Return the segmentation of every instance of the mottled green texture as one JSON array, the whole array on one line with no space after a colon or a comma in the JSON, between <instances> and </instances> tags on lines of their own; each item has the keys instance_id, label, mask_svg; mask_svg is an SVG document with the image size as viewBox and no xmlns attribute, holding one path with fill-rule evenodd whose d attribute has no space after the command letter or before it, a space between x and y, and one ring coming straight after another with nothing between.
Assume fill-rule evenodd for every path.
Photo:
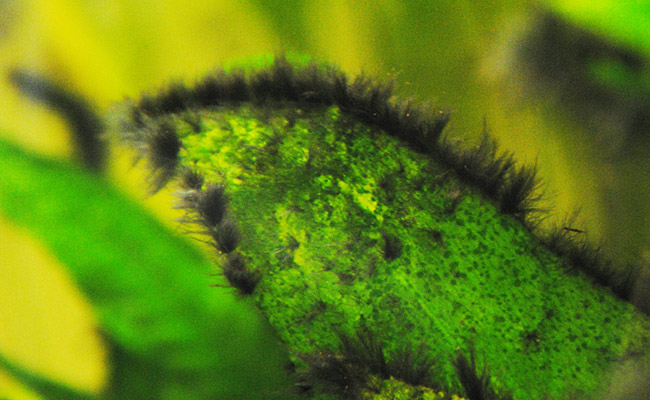
<instances>
[{"instance_id":1,"label":"mottled green texture","mask_svg":"<svg viewBox=\"0 0 650 400\"><path fill-rule=\"evenodd\" d=\"M388 360L401 348L422 346L441 362L435 378L454 393L462 393L451 362L458 350L467 352L472 342L477 352L479 366L489 366L495 388L513 393L516 399L538 398L545 394L557 399L572 393L590 393L603 384L611 362L627 355L649 352L650 327L647 318L581 274L568 272L561 260L540 246L537 239L514 217L500 214L495 206L424 155L413 152L393 138L355 122L334 107L298 111L293 104L276 104L274 108L245 106L239 108L204 110L199 134L181 119L177 120L182 141L181 164L194 166L208 182L223 184L230 199L230 211L243 237L238 249L248 261L248 266L264 273L253 297L292 352L311 352L318 348L338 349L334 327L350 332L365 324L384 341ZM385 257L385 242L391 238L399 239L397 258Z\"/></svg>"},{"instance_id":2,"label":"mottled green texture","mask_svg":"<svg viewBox=\"0 0 650 400\"><path fill-rule=\"evenodd\" d=\"M226 284L210 275L215 269L199 252L98 176L66 163L42 159L0 139L0 215L33 233L63 264L91 304L99 320L102 337L107 340L111 373L109 384L100 399L285 399L291 384L282 367L285 357L275 335L250 301L238 298L230 290L211 287L215 283ZM31 388L42 389L43 398L66 398L56 386L27 376L23 379L36 384Z\"/></svg>"},{"instance_id":3,"label":"mottled green texture","mask_svg":"<svg viewBox=\"0 0 650 400\"><path fill-rule=\"evenodd\" d=\"M372 376L369 386L371 387L363 394L363 400L441 400L445 399L458 400L465 400L455 395L447 396L442 392L437 392L429 388L420 386L414 387L392 378L388 380L382 380Z\"/></svg>"}]
</instances>

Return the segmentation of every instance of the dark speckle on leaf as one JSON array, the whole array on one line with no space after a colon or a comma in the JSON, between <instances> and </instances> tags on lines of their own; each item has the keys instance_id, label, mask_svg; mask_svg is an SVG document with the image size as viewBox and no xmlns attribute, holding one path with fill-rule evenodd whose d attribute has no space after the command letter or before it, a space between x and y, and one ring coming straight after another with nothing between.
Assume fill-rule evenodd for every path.
<instances>
[{"instance_id":1,"label":"dark speckle on leaf","mask_svg":"<svg viewBox=\"0 0 650 400\"><path fill-rule=\"evenodd\" d=\"M399 257L402 253L403 247L401 241L397 237L389 235L384 235L384 258L388 260L393 260Z\"/></svg>"}]
</instances>

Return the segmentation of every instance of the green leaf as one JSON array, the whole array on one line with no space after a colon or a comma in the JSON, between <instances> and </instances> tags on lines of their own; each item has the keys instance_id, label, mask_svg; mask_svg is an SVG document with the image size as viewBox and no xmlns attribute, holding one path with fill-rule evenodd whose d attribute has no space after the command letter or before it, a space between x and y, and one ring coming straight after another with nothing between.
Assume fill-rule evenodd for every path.
<instances>
[{"instance_id":1,"label":"green leaf","mask_svg":"<svg viewBox=\"0 0 650 400\"><path fill-rule=\"evenodd\" d=\"M224 284L223 280L212 277L213 267L193 246L170 231L148 213L98 176L72 165L39 157L0 139L0 168L3 172L0 185L0 215L17 225L25 227L41 240L66 267L97 313L103 335L109 344L111 379L103 397L118 399L262 399L287 398L288 379L282 369L285 356L272 330L249 300L239 298L232 290L216 288L212 284Z\"/></svg>"},{"instance_id":2,"label":"green leaf","mask_svg":"<svg viewBox=\"0 0 650 400\"><path fill-rule=\"evenodd\" d=\"M316 65L294 67L282 57L273 65L258 71L208 77L193 88L163 91L141 98L124 117L128 132L118 132L143 148L170 130L157 128L161 120L173 124L182 144L178 157L152 167L162 169L172 163L205 179L204 187L190 186L184 202L211 235L214 247L223 248L224 273L261 272L262 278L252 295L291 352L299 369L309 367L327 381L319 386L345 396L369 383L350 383L355 371L366 368L379 375L402 375L401 380L420 375L403 367L409 363L428 366L431 359L440 361L425 378L434 389L458 393L464 384L453 366L457 353L476 349L479 365L489 370L497 393L510 393L517 399L598 395L616 363L632 355L647 356L650 350L650 321L624 299L631 290L636 268L613 268L583 242L569 240L564 229L554 236L542 237L524 222L526 214L534 209L535 168L514 168L511 157L497 155L494 143L487 138L477 149L462 150L437 137L446 119L431 106L415 106L394 100L387 86L373 85L367 77L349 78L339 71ZM201 199L216 185L222 187L228 199L227 224L201 217ZM382 349L376 357L357 356L365 351L341 349L342 334L354 337L367 329L374 337L365 348ZM369 365L345 366L345 360L358 363L386 357ZM232 239L223 247L225 235Z\"/></svg>"}]
</instances>

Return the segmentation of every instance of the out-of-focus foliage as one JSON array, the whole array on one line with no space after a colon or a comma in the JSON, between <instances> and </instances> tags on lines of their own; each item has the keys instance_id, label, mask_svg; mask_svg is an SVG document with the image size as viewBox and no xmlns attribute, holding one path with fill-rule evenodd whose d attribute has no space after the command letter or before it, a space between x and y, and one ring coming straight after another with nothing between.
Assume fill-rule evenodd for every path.
<instances>
[{"instance_id":1,"label":"out-of-focus foliage","mask_svg":"<svg viewBox=\"0 0 650 400\"><path fill-rule=\"evenodd\" d=\"M572 21L577 25L585 27L593 31L600 36L624 46L633 48L646 54L650 54L650 39L648 35L650 24L650 2L645 0L631 1L601 0L597 1L577 0L545 0L549 5L560 14Z\"/></svg>"},{"instance_id":2,"label":"out-of-focus foliage","mask_svg":"<svg viewBox=\"0 0 650 400\"><path fill-rule=\"evenodd\" d=\"M169 231L140 207L95 175L63 163L53 162L36 157L0 140L0 165L6 184L0 187L0 215L30 231L56 255L91 304L99 326L93 329L106 343L110 377L102 389L108 399L182 399L233 398L286 399L288 394L281 391L291 386L283 369L282 348L264 319L255 307L226 288L214 288L211 283L226 287L223 277L210 279L211 265L194 247ZM65 354L56 361L65 364L71 356ZM95 370L87 378L103 380ZM56 316L60 311L54 308L51 313ZM82 351L76 356L85 357Z\"/></svg>"}]
</instances>

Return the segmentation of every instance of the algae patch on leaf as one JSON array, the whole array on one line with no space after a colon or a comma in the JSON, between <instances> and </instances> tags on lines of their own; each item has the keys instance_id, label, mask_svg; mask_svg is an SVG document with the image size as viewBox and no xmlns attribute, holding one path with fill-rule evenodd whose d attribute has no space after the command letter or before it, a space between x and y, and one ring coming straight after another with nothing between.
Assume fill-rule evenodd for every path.
<instances>
[{"instance_id":1,"label":"algae patch on leaf","mask_svg":"<svg viewBox=\"0 0 650 400\"><path fill-rule=\"evenodd\" d=\"M408 360L438 360L425 377L431 389L461 394L465 385L454 366L458 353L476 352L476 368L488 371L496 391L520 399L549 397L561 399L576 395L593 396L619 360L649 354L650 322L624 300L631 273L619 281L595 272L598 283L565 253L551 251L524 221L531 208L535 169L514 167L511 157L497 156L495 144L487 138L477 151L460 152L447 141L438 141L447 118L424 118L431 109L392 101L389 88L370 85L363 77L352 81L337 73L321 73L314 65L295 72L280 58L276 65L255 74L224 74L203 82L169 102L170 93L145 97L132 107L132 118L127 124L131 140L147 140L140 133L159 117L172 120L181 141L179 167L201 177L203 184L184 187L183 200L198 198L213 185L221 186L228 199L227 215L238 240L226 249L219 247L219 227L203 226L216 243L215 261L223 267L235 254L242 269L259 278L249 292L290 351L298 370L309 369L303 355L332 352L334 359L358 365L360 357L347 354L341 338L368 330L376 337L387 365L404 359L404 354L420 354ZM376 366L365 365L371 375L383 374ZM391 374L409 376L402 368Z\"/></svg>"}]
</instances>

